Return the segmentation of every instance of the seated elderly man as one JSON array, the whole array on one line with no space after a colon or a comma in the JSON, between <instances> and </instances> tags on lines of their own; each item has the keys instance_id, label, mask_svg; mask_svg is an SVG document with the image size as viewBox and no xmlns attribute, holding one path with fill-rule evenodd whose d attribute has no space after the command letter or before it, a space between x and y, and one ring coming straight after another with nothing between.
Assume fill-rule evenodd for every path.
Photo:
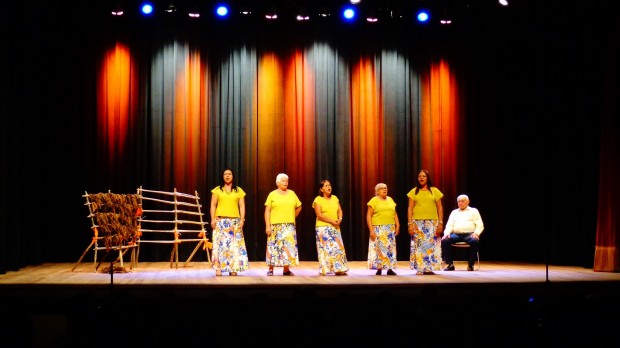
<instances>
[{"instance_id":1,"label":"seated elderly man","mask_svg":"<svg viewBox=\"0 0 620 348\"><path fill-rule=\"evenodd\" d=\"M479 211L475 208L469 206L469 199L467 195L462 194L457 197L458 209L455 209L451 212L444 231L444 235L441 242L442 248L443 258L447 266L443 271L454 271L455 269L453 262L452 244L459 242L465 242L470 246L469 251L468 265L467 270L474 271L474 266L479 248L479 238L484 229L484 226Z\"/></svg>"}]
</instances>

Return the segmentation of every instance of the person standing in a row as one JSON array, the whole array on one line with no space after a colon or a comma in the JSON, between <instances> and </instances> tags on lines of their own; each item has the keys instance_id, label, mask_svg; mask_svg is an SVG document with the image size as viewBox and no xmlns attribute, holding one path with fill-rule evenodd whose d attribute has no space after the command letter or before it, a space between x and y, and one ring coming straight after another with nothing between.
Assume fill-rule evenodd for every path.
<instances>
[{"instance_id":1,"label":"person standing in a row","mask_svg":"<svg viewBox=\"0 0 620 348\"><path fill-rule=\"evenodd\" d=\"M380 183L375 186L375 195L367 204L367 213L366 218L369 231L368 267L371 269L376 269L376 275L381 275L383 269L387 270L387 275L397 275L393 270L397 268L397 260L396 237L399 233L400 227L398 216L396 212L396 204L392 198L387 195L388 189L386 183Z\"/></svg>"},{"instance_id":2,"label":"person standing in a row","mask_svg":"<svg viewBox=\"0 0 620 348\"><path fill-rule=\"evenodd\" d=\"M283 267L283 275L290 276L295 275L289 267L299 265L298 249L296 233L296 218L302 209L302 204L295 192L292 190L288 189L289 177L283 173L279 173L276 178L276 184L278 188L270 192L265 202L265 211L264 216L266 228L265 232L267 236L266 257L266 263L269 269L267 275L272 277L274 267Z\"/></svg>"},{"instance_id":3,"label":"person standing in a row","mask_svg":"<svg viewBox=\"0 0 620 348\"><path fill-rule=\"evenodd\" d=\"M249 267L248 257L244 238L243 229L245 218L245 196L246 194L242 188L237 186L234 179L234 172L230 169L225 169L222 173L220 184L211 190L212 194L210 208L211 226L213 230L213 239L212 268L214 268L217 276L221 276L223 272L229 272L229 276L236 276L238 272L246 271Z\"/></svg>"},{"instance_id":4,"label":"person standing in a row","mask_svg":"<svg viewBox=\"0 0 620 348\"><path fill-rule=\"evenodd\" d=\"M343 217L343 212L338 197L332 194L332 186L329 180L322 180L319 185L318 195L314 200L312 205L316 215L316 221L315 225L317 252L319 264L319 275L325 275L332 272L337 276L347 275L348 268L345 250L342 239L340 227Z\"/></svg>"},{"instance_id":5,"label":"person standing in a row","mask_svg":"<svg viewBox=\"0 0 620 348\"><path fill-rule=\"evenodd\" d=\"M441 252L441 239L443 231L443 210L442 201L443 193L437 188L433 186L429 172L426 170L420 170L418 174L416 186L407 194L409 203L407 215L408 217L408 231L411 237L410 248L410 268L416 270L418 275L433 275L435 270L441 270L442 257Z\"/></svg>"}]
</instances>

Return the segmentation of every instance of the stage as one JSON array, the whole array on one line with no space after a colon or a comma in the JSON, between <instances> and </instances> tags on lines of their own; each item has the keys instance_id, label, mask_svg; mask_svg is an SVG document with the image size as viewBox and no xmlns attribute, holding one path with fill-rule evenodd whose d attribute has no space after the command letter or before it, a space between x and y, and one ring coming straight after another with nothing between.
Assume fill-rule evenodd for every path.
<instances>
[{"instance_id":1,"label":"stage","mask_svg":"<svg viewBox=\"0 0 620 348\"><path fill-rule=\"evenodd\" d=\"M440 271L435 275L416 275L407 262L400 261L395 276L377 275L361 261L350 262L348 276L319 275L317 262L303 262L292 269L296 276L282 276L282 268L276 268L273 276L267 276L265 262L250 262L250 269L235 276L216 276L208 262L173 263L165 262L141 262L131 271L129 262L112 274L100 272L110 265L101 264L97 272L92 261L78 264L58 263L32 266L0 276L0 291L3 311L2 334L19 340L30 346L113 345L169 345L233 347L251 344L275 344L289 346L371 346L404 342L442 345L474 346L485 343L503 346L574 344L580 337L595 344L618 341L616 332L620 307L620 273L597 272L580 267L482 261L480 270L468 273L465 262L456 262L457 271Z\"/></svg>"}]
</instances>

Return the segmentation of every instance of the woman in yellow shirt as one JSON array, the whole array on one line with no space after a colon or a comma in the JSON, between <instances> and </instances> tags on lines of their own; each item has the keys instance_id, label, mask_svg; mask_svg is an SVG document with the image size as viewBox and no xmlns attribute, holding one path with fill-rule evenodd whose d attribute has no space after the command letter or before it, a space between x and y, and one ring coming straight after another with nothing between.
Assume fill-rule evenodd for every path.
<instances>
[{"instance_id":1,"label":"woman in yellow shirt","mask_svg":"<svg viewBox=\"0 0 620 348\"><path fill-rule=\"evenodd\" d=\"M329 180L322 180L319 185L319 194L314 200L312 205L316 215L316 221L315 226L317 250L319 265L319 274L322 275L333 272L337 276L347 275L348 268L345 250L340 229L340 225L343 218L343 214L338 197L332 194L332 186Z\"/></svg>"},{"instance_id":2,"label":"woman in yellow shirt","mask_svg":"<svg viewBox=\"0 0 620 348\"><path fill-rule=\"evenodd\" d=\"M408 206L408 231L411 237L410 248L410 268L416 270L418 275L433 275L435 270L440 270L442 261L441 252L441 238L443 231L443 211L442 200L443 194L440 190L433 186L429 172L426 170L421 170L418 174L416 186L407 194L409 203Z\"/></svg>"},{"instance_id":3,"label":"woman in yellow shirt","mask_svg":"<svg viewBox=\"0 0 620 348\"><path fill-rule=\"evenodd\" d=\"M228 272L232 277L249 268L248 257L243 232L243 228L245 220L245 202L244 198L246 194L243 189L235 184L233 171L230 169L225 169L222 173L222 180L220 184L211 190L212 194L210 208L211 226L213 230L213 243L212 266L216 271L216 276L221 276L222 272Z\"/></svg>"},{"instance_id":4,"label":"woman in yellow shirt","mask_svg":"<svg viewBox=\"0 0 620 348\"><path fill-rule=\"evenodd\" d=\"M400 226L398 217L396 211L396 204L391 197L387 196L388 189L386 184L380 183L375 186L375 195L367 204L367 213L366 218L370 236L368 258L368 267L371 269L376 269L376 275L381 275L383 269L387 269L387 275L397 275L393 270L397 267L397 260L396 237L399 233Z\"/></svg>"},{"instance_id":5,"label":"woman in yellow shirt","mask_svg":"<svg viewBox=\"0 0 620 348\"><path fill-rule=\"evenodd\" d=\"M290 268L299 264L298 250L296 234L296 227L295 220L301 210L301 202L295 192L288 188L289 178L285 173L279 173L276 178L277 189L270 192L265 202L265 211L264 215L266 227L267 240L266 255L266 263L269 268L267 275L273 276L273 267L284 267L283 271L283 275L290 276L294 275Z\"/></svg>"}]
</instances>

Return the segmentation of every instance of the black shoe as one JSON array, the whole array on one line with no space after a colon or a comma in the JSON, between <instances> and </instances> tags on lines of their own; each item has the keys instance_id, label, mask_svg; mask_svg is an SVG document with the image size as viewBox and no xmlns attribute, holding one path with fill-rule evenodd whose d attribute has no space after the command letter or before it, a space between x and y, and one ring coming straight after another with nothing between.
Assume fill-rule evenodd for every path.
<instances>
[{"instance_id":1,"label":"black shoe","mask_svg":"<svg viewBox=\"0 0 620 348\"><path fill-rule=\"evenodd\" d=\"M382 269L378 269L376 272L376 275L381 275L382 273Z\"/></svg>"},{"instance_id":2,"label":"black shoe","mask_svg":"<svg viewBox=\"0 0 620 348\"><path fill-rule=\"evenodd\" d=\"M468 265L467 270L468 271L474 271L474 269L473 265Z\"/></svg>"},{"instance_id":3,"label":"black shoe","mask_svg":"<svg viewBox=\"0 0 620 348\"><path fill-rule=\"evenodd\" d=\"M388 269L387 274L388 275L397 275L392 269Z\"/></svg>"},{"instance_id":4,"label":"black shoe","mask_svg":"<svg viewBox=\"0 0 620 348\"><path fill-rule=\"evenodd\" d=\"M455 267L454 264L450 264L448 267L444 268L444 271L455 271Z\"/></svg>"}]
</instances>

